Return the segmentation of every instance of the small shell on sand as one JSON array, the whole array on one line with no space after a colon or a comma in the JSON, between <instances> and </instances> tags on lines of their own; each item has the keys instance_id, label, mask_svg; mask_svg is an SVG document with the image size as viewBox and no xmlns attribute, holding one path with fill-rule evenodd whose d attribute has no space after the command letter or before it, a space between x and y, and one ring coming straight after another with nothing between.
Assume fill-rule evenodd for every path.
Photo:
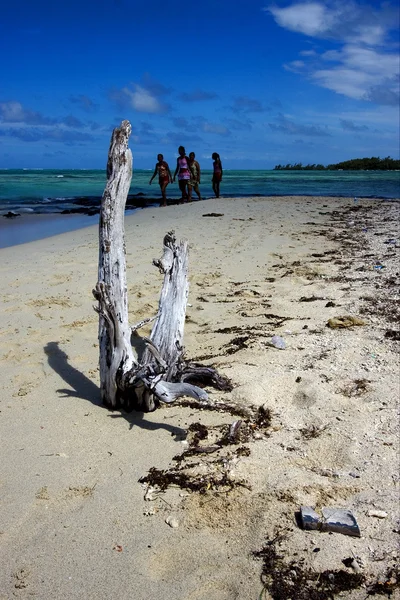
<instances>
[{"instance_id":1,"label":"small shell on sand","mask_svg":"<svg viewBox=\"0 0 400 600\"><path fill-rule=\"evenodd\" d=\"M178 519L177 519L171 515L165 519L165 523L169 525L172 528L177 528L179 527L179 523Z\"/></svg>"},{"instance_id":2,"label":"small shell on sand","mask_svg":"<svg viewBox=\"0 0 400 600\"><path fill-rule=\"evenodd\" d=\"M382 519L386 518L388 515L389 514L384 511L380 510L369 510L367 514L368 516L377 518Z\"/></svg>"}]
</instances>

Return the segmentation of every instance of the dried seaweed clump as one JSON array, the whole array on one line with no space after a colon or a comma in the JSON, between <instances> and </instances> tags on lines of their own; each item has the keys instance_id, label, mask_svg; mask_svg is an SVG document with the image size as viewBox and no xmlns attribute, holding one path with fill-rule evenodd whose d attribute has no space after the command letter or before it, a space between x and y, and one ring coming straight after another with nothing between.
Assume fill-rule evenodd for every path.
<instances>
[{"instance_id":1,"label":"dried seaweed clump","mask_svg":"<svg viewBox=\"0 0 400 600\"><path fill-rule=\"evenodd\" d=\"M273 600L333 600L338 593L359 588L365 581L365 575L352 573L344 570L327 570L320 573L304 567L304 560L285 562L282 554L278 549L285 536L279 536L271 540L268 540L261 550L253 552L253 557L262 559L263 564L261 578L263 584Z\"/></svg>"},{"instance_id":2,"label":"dried seaweed clump","mask_svg":"<svg viewBox=\"0 0 400 600\"><path fill-rule=\"evenodd\" d=\"M193 423L188 427L187 440L189 447L186 451L173 457L176 465L166 470L162 470L152 467L147 475L139 479L139 483L145 483L152 487L157 487L160 491L164 491L171 486L177 486L183 489L203 494L209 491L228 492L237 487L251 489L248 483L244 480L236 479L232 473L232 469L238 460L251 454L251 449L243 444L266 434L266 429L271 425L271 411L268 407L251 405L247 407L230 403L209 404L199 403L193 399L184 403L193 407L234 414L243 418L234 421L231 425L208 427L198 422ZM238 446L234 451L229 446ZM193 462L193 457L197 457L197 462ZM204 439L209 442L204 444Z\"/></svg>"},{"instance_id":3,"label":"dried seaweed clump","mask_svg":"<svg viewBox=\"0 0 400 600\"><path fill-rule=\"evenodd\" d=\"M358 379L351 381L343 387L340 391L344 396L349 397L355 397L360 396L366 393L370 390L370 380L364 379Z\"/></svg>"},{"instance_id":4,"label":"dried seaweed clump","mask_svg":"<svg viewBox=\"0 0 400 600\"><path fill-rule=\"evenodd\" d=\"M206 426L200 423L196 422L191 424L188 428L187 436L188 440L192 446L198 446L200 441L208 438L208 430Z\"/></svg>"},{"instance_id":5,"label":"dried seaweed clump","mask_svg":"<svg viewBox=\"0 0 400 600\"><path fill-rule=\"evenodd\" d=\"M391 598L394 593L396 589L400 589L400 565L395 565L394 567L390 567L383 576L379 577L377 581L372 585L368 587L368 595L385 595L390 598Z\"/></svg>"},{"instance_id":6,"label":"dried seaweed clump","mask_svg":"<svg viewBox=\"0 0 400 600\"><path fill-rule=\"evenodd\" d=\"M400 589L400 569L398 565L388 568L385 573L372 582L363 573L353 573L342 569L338 570L326 570L320 573L304 566L304 558L297 561L285 562L283 554L279 547L285 539L286 535L280 535L267 541L261 550L253 552L253 556L262 560L262 567L261 580L265 589L270 595L273 600L334 600L344 592L354 590L361 587L365 588L365 598L377 595L393 598L396 590Z\"/></svg>"},{"instance_id":7,"label":"dried seaweed clump","mask_svg":"<svg viewBox=\"0 0 400 600\"><path fill-rule=\"evenodd\" d=\"M145 483L152 487L156 487L162 491L173 485L186 490L203 494L209 491L230 491L236 487L251 488L245 481L231 478L229 468L224 468L225 458L220 458L213 462L217 468L212 472L201 475L183 470L198 466L194 464L183 467L177 467L176 469L162 470L152 467L147 475L139 479L139 483Z\"/></svg>"},{"instance_id":8,"label":"dried seaweed clump","mask_svg":"<svg viewBox=\"0 0 400 600\"><path fill-rule=\"evenodd\" d=\"M328 425L320 426L314 425L316 424L312 424L308 426L300 429L300 433L301 433L303 438L309 440L309 439L318 438L328 427Z\"/></svg>"}]
</instances>

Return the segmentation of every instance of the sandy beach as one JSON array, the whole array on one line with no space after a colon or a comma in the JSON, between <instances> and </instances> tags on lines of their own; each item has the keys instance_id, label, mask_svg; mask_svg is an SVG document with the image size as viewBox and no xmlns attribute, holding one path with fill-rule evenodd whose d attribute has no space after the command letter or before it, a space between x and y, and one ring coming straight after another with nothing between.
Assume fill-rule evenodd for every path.
<instances>
[{"instance_id":1,"label":"sandy beach","mask_svg":"<svg viewBox=\"0 0 400 600\"><path fill-rule=\"evenodd\" d=\"M364 600L370 591L399 599L398 550L400 528L398 408L399 390L399 203L347 198L243 198L228 198L140 211L125 218L129 310L132 324L157 313L161 277L151 260L161 256L163 235L170 230L190 242L190 289L185 332L186 356L214 366L233 381L232 393L208 389L211 401L263 406L271 413L270 423L255 437L242 439L210 455L197 454L192 472L199 479L223 468L232 486L209 486L200 493L174 485L162 492L139 482L152 468L167 470L188 466L173 459L189 448L194 423L205 426L210 443L237 418L228 413L187 406L183 401L148 414L112 412L99 404L97 322L92 291L97 279L99 229L95 226L0 250L2 279L0 355L2 387L0 421L2 456L0 467L0 600L20 599L59 600L234 600L331 598ZM300 529L295 515L303 505L313 507L320 515L322 508L349 509L357 519L361 537ZM285 349L278 349L270 343L273 335L284 339Z\"/></svg>"}]
</instances>

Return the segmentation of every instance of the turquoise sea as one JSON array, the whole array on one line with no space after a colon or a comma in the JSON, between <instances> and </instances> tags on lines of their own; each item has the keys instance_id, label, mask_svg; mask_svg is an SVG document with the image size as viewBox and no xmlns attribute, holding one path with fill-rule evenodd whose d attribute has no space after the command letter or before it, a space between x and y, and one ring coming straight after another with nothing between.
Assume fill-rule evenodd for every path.
<instances>
[{"instance_id":1,"label":"turquoise sea","mask_svg":"<svg viewBox=\"0 0 400 600\"><path fill-rule=\"evenodd\" d=\"M36 218L34 231L29 232L29 222L26 217L18 230L18 217L13 218L13 233L10 239L5 237L4 228L0 229L0 247L32 240L95 223L106 180L105 170L0 170L0 223L9 220L1 217L8 213L54 215L39 227ZM391 199L400 197L400 171L309 171L225 170L220 193L224 197L275 196L318 196L361 197ZM152 170L135 170L132 179L127 210L158 204L160 200L160 190L156 179L150 187L149 180L152 174ZM201 191L204 199L213 197L211 182L212 172L204 170L202 174ZM177 183L168 185L167 196L172 201L180 196ZM69 213L76 213L74 219L63 217Z\"/></svg>"},{"instance_id":2,"label":"turquoise sea","mask_svg":"<svg viewBox=\"0 0 400 600\"><path fill-rule=\"evenodd\" d=\"M393 171L252 171L225 170L221 190L222 196L285 196L290 195L392 198L398 198L400 194L400 172ZM0 215L8 211L46 213L58 213L77 206L76 201L88 200L87 205L99 203L106 181L105 171L94 170L0 170ZM140 194L143 199L158 201L160 197L159 189L156 179L150 187L149 180L153 171L138 170L133 173L130 195ZM201 193L205 198L212 197L211 178L211 171L202 171ZM168 185L167 194L172 200L179 197L178 184Z\"/></svg>"}]
</instances>

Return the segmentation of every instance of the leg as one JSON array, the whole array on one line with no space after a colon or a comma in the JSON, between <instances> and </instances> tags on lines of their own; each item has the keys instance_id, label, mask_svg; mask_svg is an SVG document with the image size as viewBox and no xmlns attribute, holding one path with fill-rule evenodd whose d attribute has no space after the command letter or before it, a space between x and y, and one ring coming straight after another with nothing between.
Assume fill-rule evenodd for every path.
<instances>
[{"instance_id":1,"label":"leg","mask_svg":"<svg viewBox=\"0 0 400 600\"><path fill-rule=\"evenodd\" d=\"M202 200L200 191L199 186L199 184L197 183L193 186L195 191L197 195L199 200L201 200L201 198Z\"/></svg>"},{"instance_id":2,"label":"leg","mask_svg":"<svg viewBox=\"0 0 400 600\"><path fill-rule=\"evenodd\" d=\"M181 200L183 202L187 201L187 192L186 188L187 184L187 180L179 180L179 187L182 195Z\"/></svg>"},{"instance_id":3,"label":"leg","mask_svg":"<svg viewBox=\"0 0 400 600\"><path fill-rule=\"evenodd\" d=\"M162 202L160 206L165 207L167 206L166 189L168 182L162 182L164 183L160 183L161 192L162 196Z\"/></svg>"},{"instance_id":4,"label":"leg","mask_svg":"<svg viewBox=\"0 0 400 600\"><path fill-rule=\"evenodd\" d=\"M192 191L193 187L192 185L188 183L188 202L192 202Z\"/></svg>"}]
</instances>

